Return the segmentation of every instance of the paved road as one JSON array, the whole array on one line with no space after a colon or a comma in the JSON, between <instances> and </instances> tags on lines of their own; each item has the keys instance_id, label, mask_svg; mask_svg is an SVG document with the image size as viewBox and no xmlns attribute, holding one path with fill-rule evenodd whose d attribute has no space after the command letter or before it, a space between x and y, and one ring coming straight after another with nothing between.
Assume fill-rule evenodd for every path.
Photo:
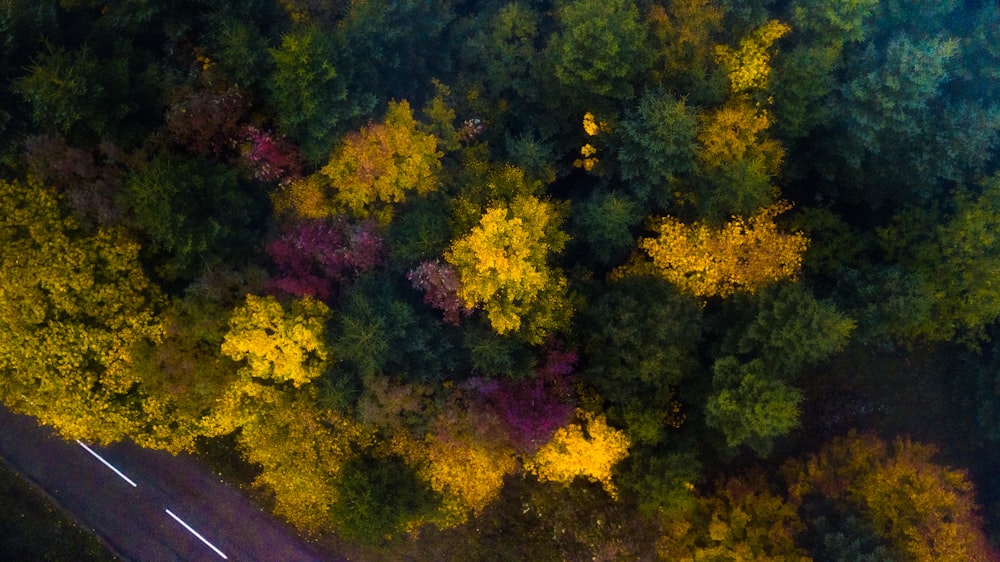
<instances>
[{"instance_id":1,"label":"paved road","mask_svg":"<svg viewBox=\"0 0 1000 562\"><path fill-rule=\"evenodd\" d=\"M221 561L300 562L342 560L321 553L304 542L284 523L263 512L239 491L220 482L203 462L187 455L173 456L165 452L145 450L130 443L118 444L108 448L88 447L58 438L47 428L38 426L32 418L13 414L0 405L0 456L12 467L41 487L86 528L96 533L124 560L138 562L217 562ZM112 465L114 470L103 464L96 454Z\"/></svg>"}]
</instances>

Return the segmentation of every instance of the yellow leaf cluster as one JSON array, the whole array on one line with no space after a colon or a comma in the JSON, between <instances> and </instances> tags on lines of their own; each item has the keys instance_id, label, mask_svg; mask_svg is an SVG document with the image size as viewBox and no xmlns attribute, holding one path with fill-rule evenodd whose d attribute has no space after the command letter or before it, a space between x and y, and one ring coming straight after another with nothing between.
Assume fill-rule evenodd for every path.
<instances>
[{"instance_id":1,"label":"yellow leaf cluster","mask_svg":"<svg viewBox=\"0 0 1000 562\"><path fill-rule=\"evenodd\" d=\"M132 368L136 345L159 341L163 331L155 312L162 298L143 272L137 258L139 247L119 230L99 228L95 233L82 233L72 220L62 216L55 191L30 178L27 182L0 182L0 310L0 373L0 400L18 411L32 415L53 426L66 437L112 442L138 430L143 410L142 400L122 400L123 395L137 396L133 389L139 382Z\"/></svg>"},{"instance_id":2,"label":"yellow leaf cluster","mask_svg":"<svg viewBox=\"0 0 1000 562\"><path fill-rule=\"evenodd\" d=\"M367 217L377 204L385 205L404 201L407 190L423 195L436 189L436 175L443 154L437 151L437 139L432 135L420 132L406 100L399 103L391 103L383 122L369 125L346 136L335 150L328 164L319 171L334 191L332 204L336 208L348 210L356 216Z\"/></svg>"},{"instance_id":3,"label":"yellow leaf cluster","mask_svg":"<svg viewBox=\"0 0 1000 562\"><path fill-rule=\"evenodd\" d=\"M697 154L709 169L717 167L727 162L734 162L744 158L760 158L770 173L776 173L783 157L783 150L777 141L762 138L771 123L767 112L745 104L731 103L724 106L711 113L701 116L702 127L698 134L697 139L703 148Z\"/></svg>"},{"instance_id":4,"label":"yellow leaf cluster","mask_svg":"<svg viewBox=\"0 0 1000 562\"><path fill-rule=\"evenodd\" d=\"M639 245L648 255L652 262L645 268L698 297L720 296L725 298L738 290L753 292L770 283L795 277L800 269L803 255L808 245L808 239L801 233L787 234L779 231L774 221L775 216L791 208L787 203L778 203L762 210L748 219L734 217L719 230L702 223L686 225L672 217L665 217L652 226L658 236L640 240ZM627 266L616 271L614 275L620 277L644 267L640 264Z\"/></svg>"},{"instance_id":5,"label":"yellow leaf cluster","mask_svg":"<svg viewBox=\"0 0 1000 562\"><path fill-rule=\"evenodd\" d=\"M552 204L530 196L517 196L510 205L489 207L469 234L453 243L444 258L459 272L461 284L458 293L468 307L481 306L486 312L494 330L502 335L521 329L523 317L546 295L558 300L567 283L562 274L547 265L549 253L561 251L567 237L557 229L556 210ZM553 303L553 307L559 308L560 303Z\"/></svg>"},{"instance_id":6,"label":"yellow leaf cluster","mask_svg":"<svg viewBox=\"0 0 1000 562\"><path fill-rule=\"evenodd\" d=\"M222 353L238 361L246 361L249 376L282 382L291 381L296 387L308 382L321 375L326 366L329 354L324 338L325 323L331 313L326 305L308 297L293 301L288 311L272 296L247 295L245 304L235 310L230 319L230 328L222 344Z\"/></svg>"},{"instance_id":7,"label":"yellow leaf cluster","mask_svg":"<svg viewBox=\"0 0 1000 562\"><path fill-rule=\"evenodd\" d=\"M499 495L505 476L514 472L517 467L514 449L482 440L475 439L473 435L453 435L443 439L438 432L427 435L425 454L428 461L422 475L431 485L433 489L443 494L445 511L451 521L462 522L470 511L477 514Z\"/></svg>"},{"instance_id":8,"label":"yellow leaf cluster","mask_svg":"<svg viewBox=\"0 0 1000 562\"><path fill-rule=\"evenodd\" d=\"M574 167L582 168L587 171L591 171L600 160L595 157L597 150L592 144L588 143L581 147L580 151L582 158L578 159L574 161ZM596 136L609 128L606 122L598 122L595 117L590 111L584 114L583 123L584 132L589 136Z\"/></svg>"},{"instance_id":9,"label":"yellow leaf cluster","mask_svg":"<svg viewBox=\"0 0 1000 562\"><path fill-rule=\"evenodd\" d=\"M583 476L593 481L601 483L606 491L613 497L617 497L617 490L612 481L612 467L627 456L630 443L625 433L607 425L605 416L578 410L578 417L582 419L583 424L571 423L557 431L550 442L539 449L532 458L525 462L525 469L537 476L540 481L551 481L569 483L579 476Z\"/></svg>"},{"instance_id":10,"label":"yellow leaf cluster","mask_svg":"<svg viewBox=\"0 0 1000 562\"><path fill-rule=\"evenodd\" d=\"M755 90L766 90L770 71L770 49L773 43L790 31L791 27L776 20L770 20L747 37L743 38L738 49L723 45L716 46L716 59L727 71L732 92L737 95L743 95Z\"/></svg>"}]
</instances>

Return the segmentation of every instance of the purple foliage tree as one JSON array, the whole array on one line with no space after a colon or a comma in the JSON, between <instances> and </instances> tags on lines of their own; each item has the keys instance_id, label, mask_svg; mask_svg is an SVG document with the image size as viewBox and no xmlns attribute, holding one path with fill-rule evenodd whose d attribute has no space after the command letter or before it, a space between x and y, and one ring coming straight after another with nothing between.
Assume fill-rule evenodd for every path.
<instances>
[{"instance_id":1,"label":"purple foliage tree","mask_svg":"<svg viewBox=\"0 0 1000 562\"><path fill-rule=\"evenodd\" d=\"M273 263L276 274L267 281L266 288L272 292L285 292L299 297L309 295L321 300L328 300L335 294L335 290L348 279L362 272L371 270L384 261L384 244L371 223L352 225L341 219L303 220L291 226L277 239L267 245L266 251Z\"/></svg>"},{"instance_id":2,"label":"purple foliage tree","mask_svg":"<svg viewBox=\"0 0 1000 562\"><path fill-rule=\"evenodd\" d=\"M482 401L505 425L512 445L523 452L532 452L549 440L557 429L568 423L575 411L572 388L572 372L578 356L574 353L551 347L537 369L536 378L516 381L512 380L476 381L475 385L480 394Z\"/></svg>"},{"instance_id":3,"label":"purple foliage tree","mask_svg":"<svg viewBox=\"0 0 1000 562\"><path fill-rule=\"evenodd\" d=\"M449 264L436 260L424 262L408 273L407 278L414 288L424 292L424 303L442 311L445 321L457 326L463 316L469 316L473 309L466 306L464 302L458 295L460 281L456 270Z\"/></svg>"}]
</instances>

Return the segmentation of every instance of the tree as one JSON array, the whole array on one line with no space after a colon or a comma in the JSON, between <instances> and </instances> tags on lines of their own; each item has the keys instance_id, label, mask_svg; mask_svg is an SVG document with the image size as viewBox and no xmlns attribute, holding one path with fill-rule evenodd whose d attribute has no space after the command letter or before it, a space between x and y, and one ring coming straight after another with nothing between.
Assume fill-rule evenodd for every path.
<instances>
[{"instance_id":1,"label":"tree","mask_svg":"<svg viewBox=\"0 0 1000 562\"><path fill-rule=\"evenodd\" d=\"M162 296L150 282L136 258L140 248L120 230L101 228L90 234L81 232L74 221L63 216L56 193L31 178L26 181L0 182L0 244L4 249L0 262L0 352L0 398L13 410L38 417L42 423L52 425L65 438L112 442L138 433L147 419L147 395L132 369L137 345L160 340L163 331L157 315Z\"/></svg>"},{"instance_id":2,"label":"tree","mask_svg":"<svg viewBox=\"0 0 1000 562\"><path fill-rule=\"evenodd\" d=\"M989 547L978 517L973 490L964 473L933 462L934 448L899 437L890 444L872 434L859 434L853 431L847 437L835 439L806 460L789 462L783 469L787 479L792 500L809 502L810 493L830 500L841 509L854 510L881 537L888 540L898 553L905 559L958 561L977 560L996 560L997 554Z\"/></svg>"},{"instance_id":3,"label":"tree","mask_svg":"<svg viewBox=\"0 0 1000 562\"><path fill-rule=\"evenodd\" d=\"M802 549L796 546L795 537L802 527L795 510L795 504L771 492L761 471L753 471L748 476L733 478L718 483L713 494L701 497L696 505L686 513L671 514L664 518L665 532L659 544L658 553L664 559L689 561L708 560L807 562L811 560Z\"/></svg>"},{"instance_id":4,"label":"tree","mask_svg":"<svg viewBox=\"0 0 1000 562\"><path fill-rule=\"evenodd\" d=\"M773 204L778 192L771 181L779 172L784 155L782 146L766 134L774 119L766 109L739 100L729 102L721 107L700 116L701 127L696 138L701 146L698 155L700 165L694 180L696 202L702 217L720 218L735 214L746 215Z\"/></svg>"},{"instance_id":5,"label":"tree","mask_svg":"<svg viewBox=\"0 0 1000 562\"><path fill-rule=\"evenodd\" d=\"M657 237L640 239L639 246L649 257L649 261L634 260L632 264L616 270L614 276L621 277L633 272L648 272L662 277L698 297L728 296L739 290L752 293L764 286L782 279L794 278L798 271L808 241L801 233L785 234L778 231L774 218L791 207L780 203L763 209L748 219L735 217L718 231L703 223L685 224L669 216L653 223L651 227Z\"/></svg>"},{"instance_id":6,"label":"tree","mask_svg":"<svg viewBox=\"0 0 1000 562\"><path fill-rule=\"evenodd\" d=\"M458 295L460 285L458 275L453 266L435 260L424 262L408 273L406 278L412 282L414 289L423 291L425 303L443 312L444 320L454 325L459 325L461 318L469 316L473 309L467 306Z\"/></svg>"},{"instance_id":7,"label":"tree","mask_svg":"<svg viewBox=\"0 0 1000 562\"><path fill-rule=\"evenodd\" d=\"M324 301L329 301L356 276L371 270L384 262L384 243L371 222L353 226L343 219L328 219L324 220L303 220L286 226L282 235L264 248L274 264L276 273L267 283L268 290L284 292L299 297L309 296Z\"/></svg>"},{"instance_id":8,"label":"tree","mask_svg":"<svg viewBox=\"0 0 1000 562\"><path fill-rule=\"evenodd\" d=\"M330 519L338 533L345 538L367 544L378 544L409 528L434 513L441 497L399 456L377 457L369 453L349 459L339 471L334 484L338 498L330 505Z\"/></svg>"},{"instance_id":9,"label":"tree","mask_svg":"<svg viewBox=\"0 0 1000 562\"><path fill-rule=\"evenodd\" d=\"M234 170L208 160L199 158L183 159L164 153L138 166L127 179L123 196L135 223L147 240L144 255L155 267L158 274L167 281L190 280L207 269L237 255L257 234L257 223L264 210L264 194L250 191L240 184Z\"/></svg>"},{"instance_id":10,"label":"tree","mask_svg":"<svg viewBox=\"0 0 1000 562\"><path fill-rule=\"evenodd\" d=\"M736 358L730 356L717 360L714 365L713 387L717 390L709 399L705 407L706 423L724 434L727 447L732 448L747 445L763 457L769 454L775 438L782 436L798 426L799 406L803 398L800 391L787 385L766 371L759 359L745 365L740 365Z\"/></svg>"},{"instance_id":11,"label":"tree","mask_svg":"<svg viewBox=\"0 0 1000 562\"><path fill-rule=\"evenodd\" d=\"M571 239L571 249L568 253L572 255L579 255L582 260L593 260L597 266L606 266L623 261L635 245L635 238L633 231L640 227L643 219L642 206L627 193L597 191L591 196L572 206L568 228Z\"/></svg>"},{"instance_id":12,"label":"tree","mask_svg":"<svg viewBox=\"0 0 1000 562\"><path fill-rule=\"evenodd\" d=\"M525 461L525 469L537 476L541 482L552 481L569 484L580 475L601 484L607 493L613 497L617 497L617 489L612 480L612 469L616 464L627 456L630 443L624 433L607 425L605 416L578 410L577 415L582 423L571 423L557 430L551 441L536 451L533 457Z\"/></svg>"},{"instance_id":13,"label":"tree","mask_svg":"<svg viewBox=\"0 0 1000 562\"><path fill-rule=\"evenodd\" d=\"M234 311L229 322L229 329L222 343L222 353L237 361L245 361L243 369L247 377L278 383L290 382L296 387L302 386L322 374L331 359L324 335L325 323L329 320L330 312L325 304L307 297L291 301L287 307L271 296L263 297L248 294L245 303Z\"/></svg>"},{"instance_id":14,"label":"tree","mask_svg":"<svg viewBox=\"0 0 1000 562\"><path fill-rule=\"evenodd\" d=\"M715 104L724 96L725 76L718 67L715 56L716 38L722 31L724 8L709 0L670 0L652 4L648 9L646 18L651 30L652 39L659 51L653 65L653 74L658 84L667 91L679 95L683 93L692 104Z\"/></svg>"},{"instance_id":15,"label":"tree","mask_svg":"<svg viewBox=\"0 0 1000 562\"><path fill-rule=\"evenodd\" d=\"M356 215L364 216L372 212L377 204L399 203L405 199L405 192L413 191L422 196L436 189L436 173L440 166L441 153L437 151L437 139L432 135L424 134L419 129L406 100L390 104L382 123L371 125L347 136L342 140L321 173L334 189L333 206L343 208Z\"/></svg>"},{"instance_id":16,"label":"tree","mask_svg":"<svg viewBox=\"0 0 1000 562\"><path fill-rule=\"evenodd\" d=\"M162 314L163 336L159 341L143 343L137 347L135 360L131 368L147 396L148 417L144 426L130 437L141 446L177 452L194 450L199 437L216 435L209 427L217 402L240 380L239 364L223 354L221 349L231 311L230 303L193 285L183 296L172 299Z\"/></svg>"},{"instance_id":17,"label":"tree","mask_svg":"<svg viewBox=\"0 0 1000 562\"><path fill-rule=\"evenodd\" d=\"M271 103L275 108L279 131L299 142L308 161L317 162L328 156L338 134L345 129L345 122L361 113L357 100L348 95L347 76L343 75L344 69L337 69L342 49L335 34L325 32L317 26L308 24L295 27L283 37L281 47L270 51L274 66L274 73L268 82Z\"/></svg>"},{"instance_id":18,"label":"tree","mask_svg":"<svg viewBox=\"0 0 1000 562\"><path fill-rule=\"evenodd\" d=\"M728 73L731 93L736 96L751 96L754 92L767 92L770 69L770 49L773 43L789 32L792 28L776 20L770 20L752 32L749 36L742 38L738 50L722 44L716 48L716 56L718 61Z\"/></svg>"},{"instance_id":19,"label":"tree","mask_svg":"<svg viewBox=\"0 0 1000 562\"><path fill-rule=\"evenodd\" d=\"M548 332L565 327L570 313L566 295L566 280L561 273L548 264L550 254L560 252L567 238L559 229L558 211L554 205L529 196L518 196L507 206L491 206L482 216L479 224L469 234L454 242L445 255L446 261L455 267L461 280L459 295L468 306L482 306L494 330L500 334L521 332L529 342L540 343Z\"/></svg>"},{"instance_id":20,"label":"tree","mask_svg":"<svg viewBox=\"0 0 1000 562\"><path fill-rule=\"evenodd\" d=\"M598 1L594 0L573 0L561 4L556 11L560 29L547 46L547 54L554 62L554 72L566 96L577 99L581 108L586 107L588 101L597 102L604 98L617 99L631 99L634 94L633 82L650 68L653 54L646 45L647 29L633 1L627 0Z\"/></svg>"},{"instance_id":21,"label":"tree","mask_svg":"<svg viewBox=\"0 0 1000 562\"><path fill-rule=\"evenodd\" d=\"M286 194L279 194L275 204L281 210L289 210L302 217L317 217L345 213L362 218L373 216L387 223L392 214L391 205L405 200L407 192L415 192L419 195L425 195L437 189L437 173L442 155L437 149L437 138L419 130L406 100L399 103L391 103L382 122L369 125L342 138L325 166L309 180L288 186Z\"/></svg>"},{"instance_id":22,"label":"tree","mask_svg":"<svg viewBox=\"0 0 1000 562\"><path fill-rule=\"evenodd\" d=\"M697 350L701 341L702 327L701 309L694 298L680 293L666 281L655 277L638 276L611 282L604 293L590 299L579 325L587 331L581 335L583 364L582 379L608 403L607 414L612 422L623 428L634 443L660 441L667 425L674 420L670 415L676 387L698 371Z\"/></svg>"},{"instance_id":23,"label":"tree","mask_svg":"<svg viewBox=\"0 0 1000 562\"><path fill-rule=\"evenodd\" d=\"M801 282L761 291L757 299L757 315L739 338L735 352L744 355L752 355L761 359L769 370L784 376L794 376L803 366L814 365L845 347L856 324L854 320L842 314L831 302L818 300Z\"/></svg>"},{"instance_id":24,"label":"tree","mask_svg":"<svg viewBox=\"0 0 1000 562\"><path fill-rule=\"evenodd\" d=\"M643 94L636 109L626 113L620 128L620 141L616 153L621 169L621 177L638 200L644 203L651 202L662 208L672 200L678 182L685 178L693 172L697 164L695 157L697 146L695 141L699 124L694 112L684 101L662 91L650 90Z\"/></svg>"},{"instance_id":25,"label":"tree","mask_svg":"<svg viewBox=\"0 0 1000 562\"><path fill-rule=\"evenodd\" d=\"M1000 264L1000 224L997 219L1000 208L1000 176L994 176L983 181L975 192L965 189L956 192L946 212L912 206L898 215L892 225L880 232L880 241L890 260L906 268L907 282L894 297L900 300L900 307L888 308L886 299L873 303L885 315L890 333L903 340L925 339L935 341L945 341L956 336L978 338L985 327L1000 317L1000 294L991 281Z\"/></svg>"},{"instance_id":26,"label":"tree","mask_svg":"<svg viewBox=\"0 0 1000 562\"><path fill-rule=\"evenodd\" d=\"M482 414L468 408L463 403L460 408L448 408L436 419L432 432L426 434L423 453L427 462L423 475L433 489L443 495L443 524L448 526L466 521L469 513L478 514L499 495L506 475L514 473L517 466L515 451L510 445L489 434L489 420L482 420Z\"/></svg>"},{"instance_id":27,"label":"tree","mask_svg":"<svg viewBox=\"0 0 1000 562\"><path fill-rule=\"evenodd\" d=\"M65 134L80 127L93 127L102 129L106 115L101 102L106 101L103 95L103 86L99 78L99 63L86 48L73 52L48 44L48 51L37 58L28 73L15 83L16 89L32 109L33 120L44 132Z\"/></svg>"},{"instance_id":28,"label":"tree","mask_svg":"<svg viewBox=\"0 0 1000 562\"><path fill-rule=\"evenodd\" d=\"M961 94L965 89L959 80L966 72L963 67L959 39L946 29L940 29L930 34L902 33L889 38L874 37L845 63L844 79L837 89L829 128L816 132L827 139L815 145L816 152L809 154L812 166L838 193L876 205L898 205L913 197L925 201L940 197L948 185L970 181L983 170L997 141L996 131L1000 114L996 106Z\"/></svg>"}]
</instances>

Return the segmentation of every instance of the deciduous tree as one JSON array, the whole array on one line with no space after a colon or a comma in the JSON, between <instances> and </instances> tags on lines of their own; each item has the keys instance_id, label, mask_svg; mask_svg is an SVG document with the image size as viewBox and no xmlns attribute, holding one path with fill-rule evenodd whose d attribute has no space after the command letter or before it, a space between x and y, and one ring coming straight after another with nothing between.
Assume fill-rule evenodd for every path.
<instances>
[{"instance_id":1,"label":"deciduous tree","mask_svg":"<svg viewBox=\"0 0 1000 562\"><path fill-rule=\"evenodd\" d=\"M631 271L645 271L661 276L688 292L700 297L718 296L726 297L738 290L753 292L769 283L796 277L808 240L800 233L786 234L779 231L774 221L775 216L791 208L786 204L775 204L760 211L748 219L735 217L720 229L715 229L704 223L685 224L672 217L666 217L650 225L657 237L640 239L639 246L650 257L648 262L637 261L616 271L616 276L625 276Z\"/></svg>"},{"instance_id":2,"label":"deciduous tree","mask_svg":"<svg viewBox=\"0 0 1000 562\"><path fill-rule=\"evenodd\" d=\"M566 292L566 278L549 264L550 255L560 252L567 238L559 229L559 215L555 205L529 196L518 196L507 206L490 206L482 216L478 225L468 234L453 243L444 258L459 272L461 283L459 295L468 306L482 306L494 330L500 334L521 332L529 342L540 343L548 332L565 327L570 313Z\"/></svg>"},{"instance_id":3,"label":"deciduous tree","mask_svg":"<svg viewBox=\"0 0 1000 562\"><path fill-rule=\"evenodd\" d=\"M0 262L0 320L5 328L0 333L0 394L4 403L16 411L34 415L66 437L111 442L137 433L146 420L145 393L132 369L137 344L158 341L163 332L156 313L161 297L137 261L139 246L118 230L101 228L89 235L79 231L75 222L63 216L56 193L32 179L26 181L0 182L0 245L4 248Z\"/></svg>"}]
</instances>

